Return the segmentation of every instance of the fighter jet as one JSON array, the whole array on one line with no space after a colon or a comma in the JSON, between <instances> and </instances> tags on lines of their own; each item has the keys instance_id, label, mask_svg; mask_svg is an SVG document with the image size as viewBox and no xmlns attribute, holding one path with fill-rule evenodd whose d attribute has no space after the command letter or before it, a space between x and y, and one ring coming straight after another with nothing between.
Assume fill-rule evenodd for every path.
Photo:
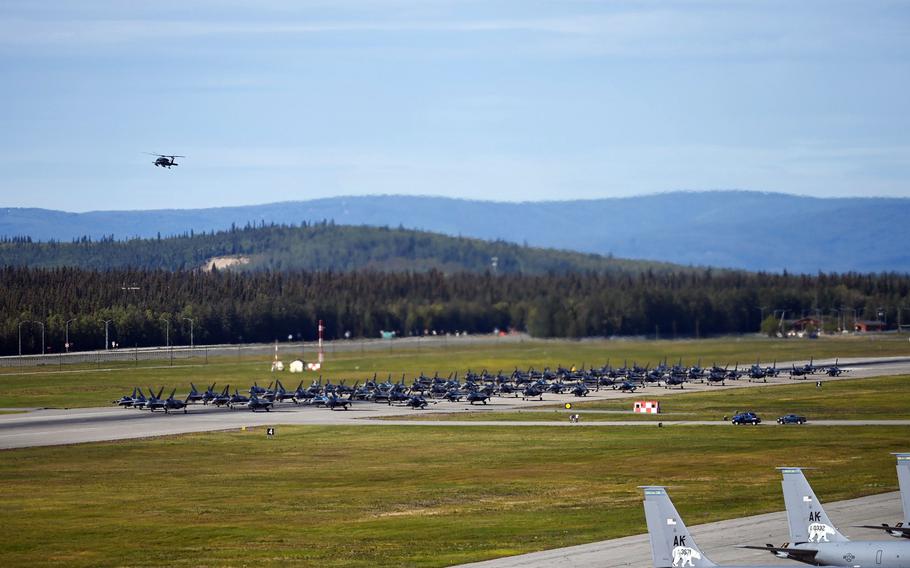
<instances>
[{"instance_id":1,"label":"fighter jet","mask_svg":"<svg viewBox=\"0 0 910 568\"><path fill-rule=\"evenodd\" d=\"M850 370L843 369L838 366L839 359L836 359L835 364L826 368L825 373L829 376L834 377L838 377L842 374Z\"/></svg>"},{"instance_id":2,"label":"fighter jet","mask_svg":"<svg viewBox=\"0 0 910 568\"><path fill-rule=\"evenodd\" d=\"M293 391L287 391L279 379L277 382L275 394L275 401L280 402L291 401L298 405L296 397L298 392L301 391L303 381L300 381L297 388Z\"/></svg>"},{"instance_id":3,"label":"fighter jet","mask_svg":"<svg viewBox=\"0 0 910 568\"><path fill-rule=\"evenodd\" d=\"M466 395L458 389L449 389L446 393L442 398L450 402L459 402Z\"/></svg>"},{"instance_id":4,"label":"fighter jet","mask_svg":"<svg viewBox=\"0 0 910 568\"><path fill-rule=\"evenodd\" d=\"M421 395L411 395L405 403L405 406L418 410L426 408L428 405L428 401Z\"/></svg>"},{"instance_id":5,"label":"fighter jet","mask_svg":"<svg viewBox=\"0 0 910 568\"><path fill-rule=\"evenodd\" d=\"M489 396L481 391L477 390L469 391L465 399L472 405L476 402L480 402L484 405L486 405L489 398Z\"/></svg>"},{"instance_id":6,"label":"fighter jet","mask_svg":"<svg viewBox=\"0 0 910 568\"><path fill-rule=\"evenodd\" d=\"M170 395L164 402L164 407L165 413L169 413L169 411L174 410L178 410L182 409L184 413L187 413L187 408L186 408L189 396L186 401L182 401L174 398L176 391L176 387Z\"/></svg>"},{"instance_id":7,"label":"fighter jet","mask_svg":"<svg viewBox=\"0 0 910 568\"><path fill-rule=\"evenodd\" d=\"M339 407L346 411L351 403L350 398L346 399L340 397L333 392L326 396L324 404L325 407L334 410Z\"/></svg>"},{"instance_id":8,"label":"fighter jet","mask_svg":"<svg viewBox=\"0 0 910 568\"><path fill-rule=\"evenodd\" d=\"M586 397L590 391L590 390L583 382L579 382L573 386L570 393L577 397Z\"/></svg>"},{"instance_id":9,"label":"fighter jet","mask_svg":"<svg viewBox=\"0 0 910 568\"><path fill-rule=\"evenodd\" d=\"M219 407L230 404L232 396L229 393L229 385L226 385L222 391L214 396L211 400L211 403L216 406Z\"/></svg>"},{"instance_id":10,"label":"fighter jet","mask_svg":"<svg viewBox=\"0 0 910 568\"><path fill-rule=\"evenodd\" d=\"M138 409L142 409L146 406L148 401L141 390L141 388L136 388L137 395L133 397L133 402L132 407Z\"/></svg>"},{"instance_id":11,"label":"fighter jet","mask_svg":"<svg viewBox=\"0 0 910 568\"><path fill-rule=\"evenodd\" d=\"M815 366L813 358L810 358L810 362L800 367L796 367L795 365L791 365L790 373L791 377L797 377L815 374L819 369L819 367Z\"/></svg>"},{"instance_id":12,"label":"fighter jet","mask_svg":"<svg viewBox=\"0 0 910 568\"><path fill-rule=\"evenodd\" d=\"M254 381L254 385L249 388L249 394L254 395L260 396L261 395L265 395L274 392L271 390L273 384L271 381L267 387L263 387L259 386L257 382Z\"/></svg>"},{"instance_id":13,"label":"fighter jet","mask_svg":"<svg viewBox=\"0 0 910 568\"><path fill-rule=\"evenodd\" d=\"M250 400L250 398L240 394L237 388L235 386L235 394L231 396L228 402L229 407L234 408L234 406L242 406L248 404Z\"/></svg>"},{"instance_id":14,"label":"fighter jet","mask_svg":"<svg viewBox=\"0 0 910 568\"><path fill-rule=\"evenodd\" d=\"M700 366L700 358L695 365L689 368L688 372L688 376L689 380L699 380L703 379L705 373L705 369Z\"/></svg>"},{"instance_id":15,"label":"fighter jet","mask_svg":"<svg viewBox=\"0 0 910 568\"><path fill-rule=\"evenodd\" d=\"M800 468L796 467L778 467L783 476L782 485L790 532L790 543L779 547L768 544L764 547L750 545L746 548L764 549L781 558L786 558L810 564L848 567L905 568L910 557L910 541L851 541L837 530L827 515Z\"/></svg>"},{"instance_id":16,"label":"fighter jet","mask_svg":"<svg viewBox=\"0 0 910 568\"><path fill-rule=\"evenodd\" d=\"M164 387L161 387L156 395L150 386L149 389L149 397L144 407L151 411L164 408L164 400L161 399Z\"/></svg>"},{"instance_id":17,"label":"fighter jet","mask_svg":"<svg viewBox=\"0 0 910 568\"><path fill-rule=\"evenodd\" d=\"M804 377L810 373L803 367L796 367L795 365L791 365L791 370L790 368L789 374L791 378L796 377Z\"/></svg>"},{"instance_id":18,"label":"fighter jet","mask_svg":"<svg viewBox=\"0 0 910 568\"><path fill-rule=\"evenodd\" d=\"M118 401L113 401L113 403L125 408L128 408L133 406L136 399L137 389L135 386L131 395L125 395L121 397Z\"/></svg>"},{"instance_id":19,"label":"fighter jet","mask_svg":"<svg viewBox=\"0 0 910 568\"><path fill-rule=\"evenodd\" d=\"M654 568L727 568L715 564L699 549L667 494L665 488L660 486L647 486L642 488L645 494L644 508L650 539L652 559ZM768 566L732 566L729 568L771 568Z\"/></svg>"},{"instance_id":20,"label":"fighter jet","mask_svg":"<svg viewBox=\"0 0 910 568\"><path fill-rule=\"evenodd\" d=\"M725 380L729 378L728 373L727 367L721 368L715 364L708 372L706 379L708 385L719 383L721 386L725 386Z\"/></svg>"},{"instance_id":21,"label":"fighter jet","mask_svg":"<svg viewBox=\"0 0 910 568\"><path fill-rule=\"evenodd\" d=\"M215 385L214 382L204 393L200 393L191 381L191 390L186 399L186 403L194 403L203 402L203 404L207 404L214 396L213 389Z\"/></svg>"},{"instance_id":22,"label":"fighter jet","mask_svg":"<svg viewBox=\"0 0 910 568\"><path fill-rule=\"evenodd\" d=\"M861 525L861 528L879 529L886 531L889 535L897 537L910 538L910 453L895 453L897 461L897 472L903 512L904 517L902 521L892 525L882 524L877 526L873 525Z\"/></svg>"},{"instance_id":23,"label":"fighter jet","mask_svg":"<svg viewBox=\"0 0 910 568\"><path fill-rule=\"evenodd\" d=\"M249 410L255 412L256 410L263 409L269 412L271 409L274 403L273 401L261 398L254 394L250 398L246 405Z\"/></svg>"},{"instance_id":24,"label":"fighter jet","mask_svg":"<svg viewBox=\"0 0 910 568\"><path fill-rule=\"evenodd\" d=\"M687 381L687 377L686 374L672 373L665 378L664 383L665 388L669 388L674 386L678 386L682 389L684 389L684 385Z\"/></svg>"},{"instance_id":25,"label":"fighter jet","mask_svg":"<svg viewBox=\"0 0 910 568\"><path fill-rule=\"evenodd\" d=\"M523 399L527 399L536 397L542 401L543 389L537 385L532 383L527 385L522 392Z\"/></svg>"}]
</instances>

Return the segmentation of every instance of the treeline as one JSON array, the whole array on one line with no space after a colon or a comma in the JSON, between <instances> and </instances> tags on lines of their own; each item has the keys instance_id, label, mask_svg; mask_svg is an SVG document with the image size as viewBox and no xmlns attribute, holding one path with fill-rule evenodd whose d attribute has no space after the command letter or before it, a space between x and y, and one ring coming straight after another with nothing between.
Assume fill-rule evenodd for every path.
<instances>
[{"instance_id":1,"label":"treeline","mask_svg":"<svg viewBox=\"0 0 910 568\"><path fill-rule=\"evenodd\" d=\"M0 265L46 268L68 266L100 270L132 268L175 270L190 270L199 268L215 257L242 257L242 262L230 269L247 271L266 270L348 271L365 269L387 271L418 271L438 270L446 273L494 271L500 273L544 274L551 271L660 271L685 269L668 263L619 259L592 254L528 247L506 242L454 237L422 231L361 226L345 226L326 221L297 226L265 224L234 227L225 231L187 234L166 238L116 240L111 236L96 240L84 237L68 242L34 242L28 237L0 239Z\"/></svg>"},{"instance_id":2,"label":"treeline","mask_svg":"<svg viewBox=\"0 0 910 568\"><path fill-rule=\"evenodd\" d=\"M895 321L899 306L909 306L910 276L893 274L869 275L858 274L801 276L727 272L558 273L531 275L423 272L249 272L207 271L40 269L5 267L0 272L0 352L6 355L18 353L18 332L21 325L23 353L41 352L39 321L45 325L47 351L61 352L67 320L70 340L76 350L98 349L104 345L104 320L109 320L110 339L125 347L164 345L169 331L171 344L189 344L191 318L196 343L266 342L289 337L314 340L318 318L326 321L326 338L341 338L349 331L353 337L377 337L382 329L405 335L429 330L486 333L496 328L526 330L538 337L570 337L624 335L690 336L759 331L763 311L782 308L794 313L844 307L858 310L859 317L874 318L879 307L885 308L887 321Z\"/></svg>"}]
</instances>

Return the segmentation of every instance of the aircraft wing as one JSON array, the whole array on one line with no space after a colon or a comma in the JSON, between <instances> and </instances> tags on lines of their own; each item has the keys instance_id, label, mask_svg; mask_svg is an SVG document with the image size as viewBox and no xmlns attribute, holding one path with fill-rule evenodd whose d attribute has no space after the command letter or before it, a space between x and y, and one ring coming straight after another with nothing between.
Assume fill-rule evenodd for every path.
<instances>
[{"instance_id":1,"label":"aircraft wing","mask_svg":"<svg viewBox=\"0 0 910 568\"><path fill-rule=\"evenodd\" d=\"M857 528L877 529L886 531L893 536L906 538L910 538L910 525L904 525L903 523L899 523L892 526L887 524L875 525L858 525Z\"/></svg>"},{"instance_id":2,"label":"aircraft wing","mask_svg":"<svg viewBox=\"0 0 910 568\"><path fill-rule=\"evenodd\" d=\"M810 564L816 564L814 559L818 551L812 549L794 548L790 547L786 544L780 547L776 547L771 544L766 544L765 546L743 545L738 548L761 550L765 550L780 558L790 559Z\"/></svg>"}]
</instances>

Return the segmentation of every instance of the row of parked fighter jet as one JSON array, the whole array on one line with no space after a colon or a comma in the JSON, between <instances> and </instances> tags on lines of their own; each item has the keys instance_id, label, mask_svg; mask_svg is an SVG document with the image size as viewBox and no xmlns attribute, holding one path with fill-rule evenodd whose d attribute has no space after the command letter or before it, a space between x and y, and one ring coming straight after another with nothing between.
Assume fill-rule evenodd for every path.
<instances>
[{"instance_id":1,"label":"row of parked fighter jet","mask_svg":"<svg viewBox=\"0 0 910 568\"><path fill-rule=\"evenodd\" d=\"M231 395L229 385L216 392L214 384L200 392L191 382L191 391L184 400L175 398L176 388L168 398L162 398L163 387L157 393L149 387L147 398L140 387L114 403L127 408L186 412L188 404L199 404L270 411L276 403L307 404L345 410L355 401L400 404L419 410L441 400L486 404L493 396L510 396L542 400L544 394L571 394L577 397L586 397L590 391L605 388L633 392L650 384L684 388L687 382L699 382L724 385L725 381L743 378L766 381L768 377L777 377L781 371L776 365L763 367L757 362L748 369L740 370L738 364L732 369L715 365L705 368L698 364L686 368L680 363L669 367L665 361L655 367L637 365L614 367L608 363L602 367L572 368L514 370L511 374L467 371L461 380L456 372L445 378L420 374L407 386L403 375L399 382L393 382L390 375L385 382L374 379L348 386L343 379L337 384L328 381L323 385L321 377L304 389L302 380L294 390L287 390L279 379L262 388L256 383L247 391L249 396L240 393L237 387ZM834 377L846 372L837 365L817 366L811 362L799 367L792 365L790 377L801 377L823 371Z\"/></svg>"},{"instance_id":2,"label":"row of parked fighter jet","mask_svg":"<svg viewBox=\"0 0 910 568\"><path fill-rule=\"evenodd\" d=\"M887 534L903 539L898 541L852 541L838 531L829 518L805 477L800 467L781 467L783 492L791 541L781 546L770 545L741 547L768 551L780 558L795 560L809 565L839 567L907 568L910 564L910 453L897 453L897 469L904 520L893 525L862 525L861 528L884 530ZM644 490L644 508L649 534L654 568L724 568L713 563L698 547L663 487L647 485ZM733 566L728 568L745 568Z\"/></svg>"}]
</instances>

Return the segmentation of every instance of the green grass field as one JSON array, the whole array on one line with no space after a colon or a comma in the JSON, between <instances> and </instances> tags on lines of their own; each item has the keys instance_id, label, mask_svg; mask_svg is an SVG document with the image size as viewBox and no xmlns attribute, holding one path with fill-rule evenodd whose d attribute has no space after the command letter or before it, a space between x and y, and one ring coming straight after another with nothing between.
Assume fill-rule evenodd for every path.
<instances>
[{"instance_id":1,"label":"green grass field","mask_svg":"<svg viewBox=\"0 0 910 568\"><path fill-rule=\"evenodd\" d=\"M828 427L823 436L805 437L805 429L775 428L532 429L375 426L371 427L280 427L276 439L267 440L262 429L0 452L0 495L4 533L0 565L120 566L125 565L220 566L262 565L355 566L440 566L645 532L638 484L669 484L682 514L691 524L781 509L777 465L813 466L810 479L822 500L829 501L893 490L897 487L892 451L906 451L906 428Z\"/></svg>"},{"instance_id":2,"label":"green grass field","mask_svg":"<svg viewBox=\"0 0 910 568\"><path fill-rule=\"evenodd\" d=\"M622 365L623 361L655 364L665 357L672 363L681 357L686 365L700 359L704 365L714 362L747 364L759 359L764 362L836 357L910 355L910 345L904 336L831 338L812 340L773 340L754 337L680 341L527 341L522 343L381 351L330 353L322 375L336 381L345 377L350 382L377 374L383 379L390 373L396 381L404 372L409 379L421 372L446 374L456 371L488 369L492 371L563 365L603 365L608 359L615 365ZM191 381L199 387L213 383L239 385L243 391L255 380L267 384L275 377L268 372L271 357L265 356L256 359L231 357L210 358L207 364L191 361L175 366L134 366L122 363L102 369L82 366L46 367L0 371L0 407L80 407L104 405L130 391L134 386L177 387L179 394L187 393ZM293 388L300 378L286 373L281 375L286 387ZM287 353L282 355L286 362L295 357ZM304 378L307 383L314 377L308 372Z\"/></svg>"},{"instance_id":3,"label":"green grass field","mask_svg":"<svg viewBox=\"0 0 910 568\"><path fill-rule=\"evenodd\" d=\"M763 420L772 422L784 414L793 413L805 416L810 420L829 419L910 419L910 376L902 376L826 381L821 389L816 388L814 381L802 381L792 384L741 388L719 387L709 392L687 392L677 389L667 390L660 387L648 387L632 398L595 401L573 400L571 411L560 406L505 412L461 412L424 414L416 413L404 418L414 420L447 420L568 421L568 414L579 413L584 421L638 420L643 421L697 420L722 420L723 416L731 417L736 411L755 411ZM660 401L662 411L660 415L631 413L632 402L639 399ZM608 413L584 411L610 411ZM397 420L401 417L388 417Z\"/></svg>"}]
</instances>

